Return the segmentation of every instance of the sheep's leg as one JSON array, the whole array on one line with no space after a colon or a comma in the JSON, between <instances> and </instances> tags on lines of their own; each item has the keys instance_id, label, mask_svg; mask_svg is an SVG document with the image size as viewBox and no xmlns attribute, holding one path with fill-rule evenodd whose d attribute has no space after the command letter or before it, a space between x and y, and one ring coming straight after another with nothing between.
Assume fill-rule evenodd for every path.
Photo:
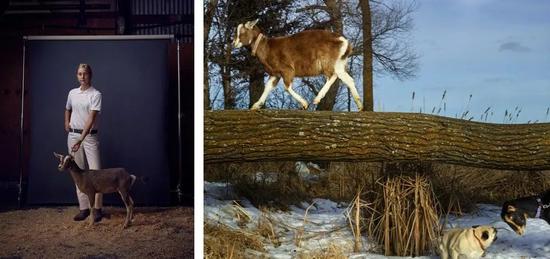
<instances>
[{"instance_id":1,"label":"sheep's leg","mask_svg":"<svg viewBox=\"0 0 550 259\"><path fill-rule=\"evenodd\" d=\"M335 74L330 77L328 77L326 82L324 86L321 89L318 94L315 98L313 102L313 104L317 105L326 94L330 88L331 86L337 78L337 75Z\"/></svg>"},{"instance_id":2,"label":"sheep's leg","mask_svg":"<svg viewBox=\"0 0 550 259\"><path fill-rule=\"evenodd\" d=\"M270 77L264 87L264 90L259 100L252 106L251 110L256 110L260 108L265 102L267 97L271 91L276 85L278 82L280 78L275 76L270 76Z\"/></svg>"},{"instance_id":3,"label":"sheep's leg","mask_svg":"<svg viewBox=\"0 0 550 259\"><path fill-rule=\"evenodd\" d=\"M338 77L339 78L344 82L350 91L358 108L360 112L363 108L359 95L355 86L353 78L346 72L344 68L345 64L340 64L342 65L337 66L336 71L335 71Z\"/></svg>"},{"instance_id":4,"label":"sheep's leg","mask_svg":"<svg viewBox=\"0 0 550 259\"><path fill-rule=\"evenodd\" d=\"M126 207L127 212L126 217L126 219L123 225L123 229L124 228L128 227L129 223L130 215L131 212L130 211L128 199L129 196L127 191L125 191L119 190L119 194L121 195L122 200L124 203Z\"/></svg>"}]
</instances>

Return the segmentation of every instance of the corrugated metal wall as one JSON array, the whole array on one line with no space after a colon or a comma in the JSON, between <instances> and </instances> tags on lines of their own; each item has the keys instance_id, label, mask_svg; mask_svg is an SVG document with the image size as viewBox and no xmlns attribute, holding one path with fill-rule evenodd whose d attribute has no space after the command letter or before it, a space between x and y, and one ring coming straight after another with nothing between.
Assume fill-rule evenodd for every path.
<instances>
[{"instance_id":1,"label":"corrugated metal wall","mask_svg":"<svg viewBox=\"0 0 550 259\"><path fill-rule=\"evenodd\" d=\"M171 15L174 19L169 20L164 24L135 24L135 26L141 29L135 30L135 34L142 35L149 35L168 34L181 35L183 43L192 43L193 39L193 0L132 0L132 15ZM190 17L191 21L185 21L186 17Z\"/></svg>"}]
</instances>

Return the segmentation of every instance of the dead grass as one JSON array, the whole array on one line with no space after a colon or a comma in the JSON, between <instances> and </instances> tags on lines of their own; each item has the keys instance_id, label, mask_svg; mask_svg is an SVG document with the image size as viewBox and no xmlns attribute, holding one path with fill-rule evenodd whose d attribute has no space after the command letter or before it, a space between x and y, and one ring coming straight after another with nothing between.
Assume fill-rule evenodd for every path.
<instances>
[{"instance_id":1,"label":"dead grass","mask_svg":"<svg viewBox=\"0 0 550 259\"><path fill-rule=\"evenodd\" d=\"M335 201L348 201L354 196L357 186L372 184L380 175L380 163L352 163L336 162L325 164L327 173L316 182L306 182L301 179L294 170L294 162L267 162L265 163L254 163L205 165L205 180L210 181L222 181L231 183L239 197L244 197L257 207L263 206L285 210L291 205L299 204L304 201L309 201L313 198L326 198ZM259 172L268 172L276 176L276 181L266 181L255 176Z\"/></svg>"},{"instance_id":2,"label":"dead grass","mask_svg":"<svg viewBox=\"0 0 550 259\"><path fill-rule=\"evenodd\" d=\"M205 258L215 259L222 258L251 258L251 253L249 250L261 252L265 252L262 242L263 238L259 235L257 233L249 232L239 229L232 229L226 226L218 224L206 222L204 225L204 254Z\"/></svg>"},{"instance_id":3,"label":"dead grass","mask_svg":"<svg viewBox=\"0 0 550 259\"><path fill-rule=\"evenodd\" d=\"M244 226L250 222L252 218L251 217L247 211L236 201L233 201L232 207L233 214L236 219L238 225L240 226Z\"/></svg>"},{"instance_id":4,"label":"dead grass","mask_svg":"<svg viewBox=\"0 0 550 259\"><path fill-rule=\"evenodd\" d=\"M338 246L331 244L331 245L325 248L320 249L320 251L314 252L302 252L297 255L297 258L302 259L344 259L348 258L348 256L344 249Z\"/></svg>"},{"instance_id":5,"label":"dead grass","mask_svg":"<svg viewBox=\"0 0 550 259\"><path fill-rule=\"evenodd\" d=\"M273 220L268 209L264 207L261 207L256 230L257 233L271 242L276 247L280 245L281 243L277 234L276 233Z\"/></svg>"},{"instance_id":6,"label":"dead grass","mask_svg":"<svg viewBox=\"0 0 550 259\"><path fill-rule=\"evenodd\" d=\"M437 188L436 193L441 194L446 194L448 198L455 194L454 200L459 202L462 207L468 207L469 205L482 202L487 203L494 203L498 204L510 199L530 195L538 194L550 188L550 171L536 171L532 172L528 171L495 170L443 164L433 164L433 170L434 174L433 181L437 181Z\"/></svg>"},{"instance_id":7,"label":"dead grass","mask_svg":"<svg viewBox=\"0 0 550 259\"><path fill-rule=\"evenodd\" d=\"M205 237L209 236L210 244L205 246L209 258L237 258L248 250L261 251L261 239L276 246L280 244L274 225L269 216L268 209L286 209L291 205L296 205L314 198L326 198L335 201L352 202L359 187L364 187L363 192L357 206L364 210L371 208L371 216L364 216L358 226L352 226L355 232L367 231L367 236L381 238L380 242L390 254L398 254L419 255L429 251L435 232L437 215L460 214L474 211L476 203L487 203L500 204L507 200L539 193L550 188L550 171L533 172L496 170L427 162L359 163L336 162L320 164L327 173L317 182L305 182L294 171L294 162L270 162L266 163L254 163L205 165L205 180L210 181L222 181L231 183L238 197L243 197L262 210L262 216L258 219L256 233L238 233L233 237L226 233L224 238L216 238L217 232L211 229L210 235L205 231ZM335 248L328 247L317 254L305 253L298 258L337 258L345 253ZM299 246L308 234L298 227L295 231L295 241ZM249 224L246 214L236 213L236 217L240 218L243 224ZM257 177L256 172L271 174L270 179ZM414 193L419 200L401 198ZM413 179L421 177L418 183L412 184L406 177ZM398 243L388 241L397 239L404 240ZM417 228L412 232L408 232L406 228ZM222 241L218 247L214 244L218 241ZM393 190L384 192L384 188ZM386 229L383 233L374 233ZM398 184L392 181L403 181ZM388 197L386 201L380 197Z\"/></svg>"},{"instance_id":8,"label":"dead grass","mask_svg":"<svg viewBox=\"0 0 550 259\"><path fill-rule=\"evenodd\" d=\"M496 170L427 162L362 163L335 162L323 164L327 174L320 181L313 183L308 183L301 180L294 171L294 162L268 162L266 163L254 163L205 165L205 178L209 181L222 181L232 183L236 190L237 194L248 199L257 207L264 206L274 208L285 209L290 205L317 198L326 198L338 202L342 201L346 202L354 199L356 191L359 186L365 186L367 190L375 188L375 181L382 177L389 178L402 175L423 175L428 178L443 209L455 214L474 211L476 203L487 203L500 204L507 200L523 196L538 194L550 188L550 171L539 171L535 172ZM278 178L273 182L258 180L253 176L258 172L270 172Z\"/></svg>"}]
</instances>

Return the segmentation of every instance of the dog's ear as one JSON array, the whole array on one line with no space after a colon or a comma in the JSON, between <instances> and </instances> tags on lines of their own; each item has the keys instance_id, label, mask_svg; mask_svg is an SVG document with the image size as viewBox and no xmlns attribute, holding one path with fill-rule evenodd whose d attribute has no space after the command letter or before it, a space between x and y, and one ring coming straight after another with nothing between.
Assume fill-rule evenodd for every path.
<instances>
[{"instance_id":1,"label":"dog's ear","mask_svg":"<svg viewBox=\"0 0 550 259\"><path fill-rule=\"evenodd\" d=\"M507 208L507 212L515 212L516 210L515 206L511 205L508 205Z\"/></svg>"},{"instance_id":2,"label":"dog's ear","mask_svg":"<svg viewBox=\"0 0 550 259\"><path fill-rule=\"evenodd\" d=\"M487 240L489 239L489 235L488 231L484 230L486 231L483 231L481 236L482 240Z\"/></svg>"}]
</instances>

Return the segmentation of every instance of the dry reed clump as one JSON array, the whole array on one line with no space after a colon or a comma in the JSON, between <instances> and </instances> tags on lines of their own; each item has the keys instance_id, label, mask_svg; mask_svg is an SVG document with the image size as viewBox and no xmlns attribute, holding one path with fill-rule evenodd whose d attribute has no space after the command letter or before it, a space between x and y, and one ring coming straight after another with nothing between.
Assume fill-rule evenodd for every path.
<instances>
[{"instance_id":1,"label":"dry reed clump","mask_svg":"<svg viewBox=\"0 0 550 259\"><path fill-rule=\"evenodd\" d=\"M251 232L247 232L243 230L236 230L220 224L210 223L204 223L204 257L213 259L224 258L247 258L251 257L252 251L265 252L261 241L263 239L257 234Z\"/></svg>"},{"instance_id":2,"label":"dry reed clump","mask_svg":"<svg viewBox=\"0 0 550 259\"><path fill-rule=\"evenodd\" d=\"M386 180L374 195L367 195L365 199L369 200L368 196L375 197L371 202L372 206L366 207L364 211L363 221L366 221L366 229L368 236L378 243L386 256L396 255L399 256L420 256L428 254L433 251L433 245L439 234L440 225L439 220L439 207L432 189L427 178L422 176L414 176L416 177L398 176Z\"/></svg>"}]
</instances>

